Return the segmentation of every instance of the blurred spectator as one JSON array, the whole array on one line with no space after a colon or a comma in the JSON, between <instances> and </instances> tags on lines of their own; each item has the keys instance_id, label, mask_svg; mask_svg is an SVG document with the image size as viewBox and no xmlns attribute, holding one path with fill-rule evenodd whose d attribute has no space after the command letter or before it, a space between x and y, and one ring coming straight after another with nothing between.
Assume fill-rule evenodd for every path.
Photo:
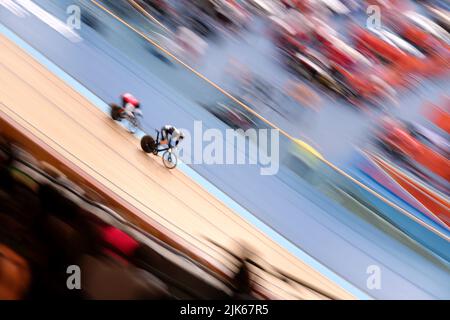
<instances>
[{"instance_id":1,"label":"blurred spectator","mask_svg":"<svg viewBox=\"0 0 450 320\"><path fill-rule=\"evenodd\" d=\"M104 226L100 227L100 232L103 240L107 246L104 250L105 253L110 255L119 259L127 258L131 258L139 247L139 243L127 234L119 229L109 225Z\"/></svg>"},{"instance_id":2,"label":"blurred spectator","mask_svg":"<svg viewBox=\"0 0 450 320\"><path fill-rule=\"evenodd\" d=\"M429 103L425 104L423 113L424 112L427 118L435 124L441 129L448 134L450 134L450 96L445 96L442 98L443 102L440 106L433 105L435 104Z\"/></svg>"},{"instance_id":3,"label":"blurred spectator","mask_svg":"<svg viewBox=\"0 0 450 320\"><path fill-rule=\"evenodd\" d=\"M285 93L290 97L296 102L302 106L310 109L315 111L319 111L321 106L321 100L319 96L310 88L306 85L299 81L293 80L288 80L285 85Z\"/></svg>"},{"instance_id":4,"label":"blurred spectator","mask_svg":"<svg viewBox=\"0 0 450 320\"><path fill-rule=\"evenodd\" d=\"M183 26L177 29L176 34L176 41L180 48L181 48L183 57L185 58L188 63L198 64L200 60L206 52L208 45L203 39L191 30Z\"/></svg>"}]
</instances>

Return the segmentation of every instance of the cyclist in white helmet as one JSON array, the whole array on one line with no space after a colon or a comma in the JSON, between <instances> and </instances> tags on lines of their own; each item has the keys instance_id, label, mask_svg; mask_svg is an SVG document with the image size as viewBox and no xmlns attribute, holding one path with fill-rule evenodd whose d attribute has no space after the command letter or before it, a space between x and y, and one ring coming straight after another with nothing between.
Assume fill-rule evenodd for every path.
<instances>
[{"instance_id":1,"label":"cyclist in white helmet","mask_svg":"<svg viewBox=\"0 0 450 320\"><path fill-rule=\"evenodd\" d=\"M184 136L182 132L175 127L171 125L165 125L165 126L161 128L160 133L161 135L160 140L160 144L163 145L167 145L170 147L174 147L178 145L180 141L184 140Z\"/></svg>"}]
</instances>

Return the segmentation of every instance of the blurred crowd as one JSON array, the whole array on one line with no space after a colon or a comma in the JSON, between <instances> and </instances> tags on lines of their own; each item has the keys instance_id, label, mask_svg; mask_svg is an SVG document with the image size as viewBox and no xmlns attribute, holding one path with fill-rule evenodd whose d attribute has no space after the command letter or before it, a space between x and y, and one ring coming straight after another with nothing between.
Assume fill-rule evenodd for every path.
<instances>
[{"instance_id":1,"label":"blurred crowd","mask_svg":"<svg viewBox=\"0 0 450 320\"><path fill-rule=\"evenodd\" d=\"M261 53L254 50L254 60L275 61L274 66L267 66L273 73L266 72L264 64L245 63L237 51L225 61L220 84L257 113L284 129L290 126L301 127L301 134L307 132L310 124L322 109L345 105L372 113L360 121L369 121L379 132L369 132L368 141L377 140L378 148L407 164L412 171L435 186L445 185L448 179L448 144L440 142L448 139L447 134L418 114L411 118L420 119L405 125L401 119L391 120L409 107L405 105L407 94L438 81L447 88L450 68L450 10L448 1L376 0L355 1L349 0L202 0L188 1L156 0L136 0L137 4L147 12L159 18L163 16L167 26L175 31L175 43L182 44L176 54L196 64L207 54L207 47L219 38L246 36L251 33L259 39L270 43L272 51ZM233 128L266 127L254 114L234 104L216 103L206 107L215 116ZM436 99L426 93L423 99ZM448 102L439 107L446 110ZM307 113L309 122L302 121ZM438 189L448 191L446 187Z\"/></svg>"},{"instance_id":2,"label":"blurred crowd","mask_svg":"<svg viewBox=\"0 0 450 320\"><path fill-rule=\"evenodd\" d=\"M233 299L238 298L255 299L249 273L244 262L238 267L235 279L227 280L202 266L196 264L179 252L127 223L111 209L102 204L102 197L88 187L78 185L71 181L59 170L47 163L39 161L24 149L0 136L0 299L126 299Z\"/></svg>"},{"instance_id":3,"label":"blurred crowd","mask_svg":"<svg viewBox=\"0 0 450 320\"><path fill-rule=\"evenodd\" d=\"M267 67L277 73L264 72L266 67L261 62L259 68L240 59L240 52L234 52L225 64L222 81L225 88L259 114L285 129L292 125L301 129L301 134L307 132L321 110L342 105L351 106L358 110L370 111L370 116L360 120L369 122L378 129L368 133L368 141L376 141L377 151L387 154L428 184L448 194L448 174L450 166L448 158L448 134L427 121L423 115L414 115L417 120L406 124L400 119L394 119L398 113L397 106L404 112L407 95L434 81L442 82L442 87L448 87L448 77L450 69L450 9L447 1L376 0L357 1L345 0L254 0L238 1L232 0L160 1L142 0L146 10L154 13L155 8L173 8L165 11L166 20L175 16L173 26L183 26L205 43L197 53L197 62L206 54L207 44L225 34L236 37L250 33L257 34L272 45L270 59L279 68ZM216 104L206 107L212 114L233 128L265 127L265 123L239 106ZM255 49L254 59L264 59L263 55ZM180 39L195 39L178 33ZM194 48L197 41L188 41ZM447 101L441 108L447 109ZM435 99L425 94L426 99ZM254 26L262 26L260 31Z\"/></svg>"}]
</instances>

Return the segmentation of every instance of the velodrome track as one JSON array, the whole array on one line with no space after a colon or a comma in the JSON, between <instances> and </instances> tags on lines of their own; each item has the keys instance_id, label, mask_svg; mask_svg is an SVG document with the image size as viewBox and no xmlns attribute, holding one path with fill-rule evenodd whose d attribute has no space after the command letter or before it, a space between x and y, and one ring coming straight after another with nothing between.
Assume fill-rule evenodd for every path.
<instances>
[{"instance_id":1,"label":"velodrome track","mask_svg":"<svg viewBox=\"0 0 450 320\"><path fill-rule=\"evenodd\" d=\"M331 201L315 193L304 183L293 178L293 185L286 184L282 178L291 178L288 172L280 172L278 176L262 178L248 167L227 166L196 166L192 167L285 237L360 288L366 291L367 265L378 264L383 269L383 286L381 290L368 292L375 297L388 298L398 297L414 298L447 297L450 291L443 285L448 279L448 270L428 260L367 222L360 219ZM73 44L33 16L18 18L0 9L0 20L31 45L86 86L105 101L114 101L122 90L132 90L146 102L144 111L149 124L145 127L150 133L153 127L169 121L179 126L190 128L193 119L201 119L210 124L211 116L199 111L197 106L184 98L177 92L161 83L159 76L174 76L169 70L157 65L153 56L144 53L135 35L113 21L105 21L112 28L107 34L108 42L87 27L82 28L83 42ZM35 1L64 20L64 13L47 0ZM144 65L135 61L131 51L147 60ZM127 55L109 45L109 41L127 49ZM187 79L175 76L177 82Z\"/></svg>"},{"instance_id":2,"label":"velodrome track","mask_svg":"<svg viewBox=\"0 0 450 320\"><path fill-rule=\"evenodd\" d=\"M0 36L0 58L1 64L0 81L1 111L43 142L132 205L168 229L220 262L232 267L224 254L209 244L206 238L211 238L234 252L240 252L240 243L250 243L263 261L269 261L273 266L309 283L339 298L350 299L351 295L287 252L249 224L179 170L169 171L163 167L160 158L150 157L138 149L139 141L128 133L80 95L3 36ZM261 282L267 289L284 298L321 298L321 296L303 288L292 287L274 279Z\"/></svg>"}]
</instances>

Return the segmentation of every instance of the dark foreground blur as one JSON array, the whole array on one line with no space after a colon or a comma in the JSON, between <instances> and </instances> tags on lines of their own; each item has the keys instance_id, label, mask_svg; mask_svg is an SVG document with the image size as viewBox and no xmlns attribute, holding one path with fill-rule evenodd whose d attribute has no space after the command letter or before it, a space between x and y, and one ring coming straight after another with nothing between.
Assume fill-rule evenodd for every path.
<instances>
[{"instance_id":1,"label":"dark foreground blur","mask_svg":"<svg viewBox=\"0 0 450 320\"><path fill-rule=\"evenodd\" d=\"M192 261L176 250L127 224L114 212L100 203L100 196L84 187L77 186L51 165L38 161L23 149L0 136L0 299L45 299L54 298L79 299L230 299L240 298L251 299L257 298L252 291L249 271L246 263L238 260L235 278L225 279Z\"/></svg>"}]
</instances>

